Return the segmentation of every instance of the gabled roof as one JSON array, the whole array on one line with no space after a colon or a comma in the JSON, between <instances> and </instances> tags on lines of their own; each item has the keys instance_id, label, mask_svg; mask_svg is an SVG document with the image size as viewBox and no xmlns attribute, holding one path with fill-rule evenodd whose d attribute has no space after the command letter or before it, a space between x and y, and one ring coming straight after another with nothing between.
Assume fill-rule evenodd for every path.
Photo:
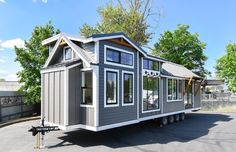
<instances>
[{"instance_id":1,"label":"gabled roof","mask_svg":"<svg viewBox=\"0 0 236 152\"><path fill-rule=\"evenodd\" d=\"M162 75L171 76L185 78L191 78L189 77L197 78L201 78L201 77L192 72L192 71L181 65L170 62L165 62L164 64L163 62L162 69Z\"/></svg>"}]
</instances>

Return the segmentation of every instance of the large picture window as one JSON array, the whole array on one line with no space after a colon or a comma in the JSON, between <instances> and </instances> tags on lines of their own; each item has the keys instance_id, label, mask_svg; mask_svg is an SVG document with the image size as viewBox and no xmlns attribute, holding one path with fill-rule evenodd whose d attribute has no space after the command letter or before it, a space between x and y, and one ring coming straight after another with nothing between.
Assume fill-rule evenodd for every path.
<instances>
[{"instance_id":1,"label":"large picture window","mask_svg":"<svg viewBox=\"0 0 236 152\"><path fill-rule=\"evenodd\" d=\"M123 103L126 104L132 104L133 102L133 74L129 73L123 73Z\"/></svg>"},{"instance_id":2,"label":"large picture window","mask_svg":"<svg viewBox=\"0 0 236 152\"><path fill-rule=\"evenodd\" d=\"M83 71L82 74L82 80L81 85L82 83L81 91L82 91L81 95L82 99L82 104L91 105L92 105L92 93L93 95L92 88L93 84L92 83L92 71Z\"/></svg>"},{"instance_id":3,"label":"large picture window","mask_svg":"<svg viewBox=\"0 0 236 152\"><path fill-rule=\"evenodd\" d=\"M106 74L106 104L109 105L117 104L118 100L117 102L118 92L117 94L118 90L117 86L118 78L118 73L113 71L107 71Z\"/></svg>"},{"instance_id":4,"label":"large picture window","mask_svg":"<svg viewBox=\"0 0 236 152\"><path fill-rule=\"evenodd\" d=\"M175 100L182 99L182 90L183 92L182 87L182 81L180 80L172 79L168 79L168 83L167 81L168 85L167 83L168 87L167 85L168 88L167 93L168 91L167 96L168 94L168 100Z\"/></svg>"},{"instance_id":5,"label":"large picture window","mask_svg":"<svg viewBox=\"0 0 236 152\"><path fill-rule=\"evenodd\" d=\"M124 65L133 66L133 54L124 52L117 50L109 48L106 48L106 61L108 62L120 64Z\"/></svg>"},{"instance_id":6,"label":"large picture window","mask_svg":"<svg viewBox=\"0 0 236 152\"><path fill-rule=\"evenodd\" d=\"M143 111L147 111L152 110L159 109L159 78L153 77L151 77L143 76Z\"/></svg>"}]
</instances>

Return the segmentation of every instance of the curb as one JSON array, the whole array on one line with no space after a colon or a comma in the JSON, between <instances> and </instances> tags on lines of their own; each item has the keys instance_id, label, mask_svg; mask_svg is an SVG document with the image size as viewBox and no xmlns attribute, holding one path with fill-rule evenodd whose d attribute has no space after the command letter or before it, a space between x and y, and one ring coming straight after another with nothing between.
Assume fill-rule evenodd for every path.
<instances>
[{"instance_id":1,"label":"curb","mask_svg":"<svg viewBox=\"0 0 236 152\"><path fill-rule=\"evenodd\" d=\"M0 128L14 124L18 123L23 122L34 120L40 119L42 117L40 116L35 116L33 117L27 117L18 119L3 123L0 123Z\"/></svg>"}]
</instances>

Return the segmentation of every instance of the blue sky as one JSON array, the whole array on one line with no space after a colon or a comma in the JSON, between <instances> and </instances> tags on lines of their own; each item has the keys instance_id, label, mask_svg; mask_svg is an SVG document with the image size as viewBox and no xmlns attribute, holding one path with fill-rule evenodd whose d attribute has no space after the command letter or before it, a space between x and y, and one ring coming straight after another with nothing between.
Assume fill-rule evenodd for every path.
<instances>
[{"instance_id":1,"label":"blue sky","mask_svg":"<svg viewBox=\"0 0 236 152\"><path fill-rule=\"evenodd\" d=\"M100 19L96 11L98 7L103 6L111 0L103 0L102 2L97 0L86 0L86 1L70 0L0 0L0 78L4 78L7 80L16 80L15 73L20 70L20 66L18 63L14 62L15 56L14 50L12 49L14 45L23 46L23 40L29 39L34 26L39 25L44 25L47 21L51 20L54 26L64 32L72 34L79 34L79 27L85 23L93 25ZM151 30L156 33L155 34L149 44L152 48L153 45L158 39L161 33L166 30L174 30L177 24L186 24L190 25L190 32L198 32L201 40L207 43L205 53L208 57L205 67L209 70L214 73L215 60L224 54L225 45L230 42L235 42L236 38L236 22L235 18L236 14L236 1L232 0L222 1L224 0L199 0L195 1L183 0L153 0L153 11L157 10L161 11L161 17L156 28ZM150 20L150 24L154 24L154 20Z\"/></svg>"}]
</instances>

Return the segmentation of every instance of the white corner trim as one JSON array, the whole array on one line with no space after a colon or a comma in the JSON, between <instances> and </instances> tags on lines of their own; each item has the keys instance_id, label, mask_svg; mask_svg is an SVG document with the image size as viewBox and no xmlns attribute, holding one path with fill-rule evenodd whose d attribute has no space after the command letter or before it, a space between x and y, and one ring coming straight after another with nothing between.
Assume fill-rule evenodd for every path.
<instances>
[{"instance_id":1,"label":"white corner trim","mask_svg":"<svg viewBox=\"0 0 236 152\"><path fill-rule=\"evenodd\" d=\"M130 68L134 68L134 52L126 51L126 50L115 47L110 46L106 45L104 45L104 63L110 65L112 65L120 67ZM107 48L109 48L115 50L119 52L128 53L126 54L131 54L132 56L133 61L132 62L132 66L130 65L126 65L118 63L115 63L107 61L107 54L106 56L107 52Z\"/></svg>"},{"instance_id":2,"label":"white corner trim","mask_svg":"<svg viewBox=\"0 0 236 152\"><path fill-rule=\"evenodd\" d=\"M68 125L67 124L68 119L67 116L67 110L68 106L67 108L68 103L68 99L67 101L68 97L68 93L67 95L68 91L67 92L68 87L68 73L67 75L68 70L66 69L65 68L64 75L64 126Z\"/></svg>"},{"instance_id":3,"label":"white corner trim","mask_svg":"<svg viewBox=\"0 0 236 152\"><path fill-rule=\"evenodd\" d=\"M137 96L136 94L137 98L137 119L139 119L139 115L140 101L140 97L139 93L140 89L140 86L139 81L140 83L139 77L140 73L139 72L140 65L139 64L139 51L137 54Z\"/></svg>"},{"instance_id":4,"label":"white corner trim","mask_svg":"<svg viewBox=\"0 0 236 152\"><path fill-rule=\"evenodd\" d=\"M104 68L104 105L105 109L107 107L118 107L119 105L119 70L112 69L106 68ZM110 105L106 104L106 75L107 71L116 72L117 74L117 88L116 86L117 90L117 103L116 104L112 104Z\"/></svg>"},{"instance_id":5,"label":"white corner trim","mask_svg":"<svg viewBox=\"0 0 236 152\"><path fill-rule=\"evenodd\" d=\"M95 41L95 54L96 62L99 63L99 41Z\"/></svg>"},{"instance_id":6,"label":"white corner trim","mask_svg":"<svg viewBox=\"0 0 236 152\"><path fill-rule=\"evenodd\" d=\"M93 72L92 76L93 74L92 82L93 80L93 98L94 114L94 124L96 127L99 126L99 67L97 66L92 66Z\"/></svg>"},{"instance_id":7,"label":"white corner trim","mask_svg":"<svg viewBox=\"0 0 236 152\"><path fill-rule=\"evenodd\" d=\"M80 107L93 108L94 108L94 105L82 104L80 104Z\"/></svg>"},{"instance_id":8,"label":"white corner trim","mask_svg":"<svg viewBox=\"0 0 236 152\"><path fill-rule=\"evenodd\" d=\"M122 70L122 80L121 81L122 85L121 83L122 87L121 85L122 91L121 93L122 97L122 106L130 106L134 105L134 72L130 71L126 71ZM133 99L132 103L124 103L124 74L132 74L132 81L133 79L132 86L132 99Z\"/></svg>"}]
</instances>

